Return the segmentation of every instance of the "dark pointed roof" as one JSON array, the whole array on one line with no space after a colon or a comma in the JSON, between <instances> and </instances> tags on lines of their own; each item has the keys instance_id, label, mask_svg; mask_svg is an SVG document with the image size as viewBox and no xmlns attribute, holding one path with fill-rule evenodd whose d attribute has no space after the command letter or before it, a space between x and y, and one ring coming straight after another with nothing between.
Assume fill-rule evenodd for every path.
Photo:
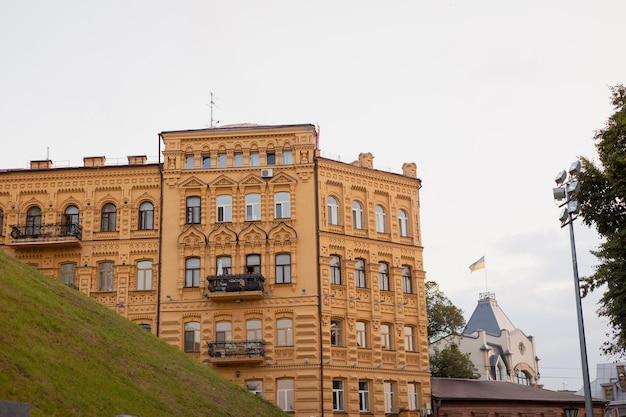
<instances>
[{"instance_id":1,"label":"dark pointed roof","mask_svg":"<svg viewBox=\"0 0 626 417\"><path fill-rule=\"evenodd\" d=\"M466 327L463 332L463 335L469 335L479 330L483 330L492 335L500 335L502 330L514 331L516 328L508 318L498 304L493 293L481 293L477 306L467 323Z\"/></svg>"}]
</instances>

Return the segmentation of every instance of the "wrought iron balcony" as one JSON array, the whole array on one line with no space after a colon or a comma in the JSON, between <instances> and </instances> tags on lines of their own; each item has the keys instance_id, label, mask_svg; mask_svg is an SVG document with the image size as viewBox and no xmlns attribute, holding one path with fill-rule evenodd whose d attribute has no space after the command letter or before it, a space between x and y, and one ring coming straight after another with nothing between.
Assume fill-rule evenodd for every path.
<instances>
[{"instance_id":1,"label":"wrought iron balcony","mask_svg":"<svg viewBox=\"0 0 626 417\"><path fill-rule=\"evenodd\" d=\"M225 301L232 300L255 299L259 299L264 297L264 286L263 288L264 277L260 274L240 274L236 275L223 275L207 276L209 296L209 299L217 301L221 300Z\"/></svg>"},{"instance_id":2,"label":"wrought iron balcony","mask_svg":"<svg viewBox=\"0 0 626 417\"><path fill-rule=\"evenodd\" d=\"M51 223L53 224L29 225L12 225L10 235L13 240L7 243L11 245L50 244L65 244L69 243L74 244L79 243L82 239L82 227L76 223Z\"/></svg>"},{"instance_id":3,"label":"wrought iron balcony","mask_svg":"<svg viewBox=\"0 0 626 417\"><path fill-rule=\"evenodd\" d=\"M260 340L250 340L248 341L214 342L207 342L208 348L208 352L211 362L216 364L245 363L260 363L264 361L265 352L264 341Z\"/></svg>"}]
</instances>

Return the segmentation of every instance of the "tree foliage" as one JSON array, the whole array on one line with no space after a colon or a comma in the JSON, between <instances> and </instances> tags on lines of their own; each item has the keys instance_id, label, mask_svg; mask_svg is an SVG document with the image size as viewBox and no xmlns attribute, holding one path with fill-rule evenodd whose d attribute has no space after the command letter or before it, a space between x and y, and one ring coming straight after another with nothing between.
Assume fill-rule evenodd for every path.
<instances>
[{"instance_id":1,"label":"tree foliage","mask_svg":"<svg viewBox=\"0 0 626 417\"><path fill-rule=\"evenodd\" d=\"M609 117L604 128L596 131L594 138L599 161L595 163L590 159L581 157L583 169L579 176L581 187L579 198L582 218L584 223L595 228L603 240L598 249L591 252L598 258L598 263L592 275L582 278L583 295L600 287L606 288L601 298L598 313L608 319L611 329L603 346L604 354L623 357L626 353L626 89L623 84L610 87L612 94L611 100L615 113Z\"/></svg>"},{"instance_id":2,"label":"tree foliage","mask_svg":"<svg viewBox=\"0 0 626 417\"><path fill-rule=\"evenodd\" d=\"M463 311L455 306L451 302L440 289L437 283L433 281L425 281L425 290L428 324L427 328L428 332L428 340L431 342L445 336L453 334L460 334L465 326L465 320L463 316Z\"/></svg>"},{"instance_id":3,"label":"tree foliage","mask_svg":"<svg viewBox=\"0 0 626 417\"><path fill-rule=\"evenodd\" d=\"M430 355L430 364L431 376L436 377L461 378L476 379L480 376L477 369L470 358L470 353L464 353L460 352L456 345L453 344L446 347L442 350L433 349Z\"/></svg>"}]
</instances>

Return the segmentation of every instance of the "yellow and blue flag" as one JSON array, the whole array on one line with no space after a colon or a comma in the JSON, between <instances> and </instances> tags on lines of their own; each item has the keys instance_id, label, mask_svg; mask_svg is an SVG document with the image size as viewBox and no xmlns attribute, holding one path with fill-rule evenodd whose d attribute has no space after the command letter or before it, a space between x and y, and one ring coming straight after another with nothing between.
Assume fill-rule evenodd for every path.
<instances>
[{"instance_id":1,"label":"yellow and blue flag","mask_svg":"<svg viewBox=\"0 0 626 417\"><path fill-rule=\"evenodd\" d=\"M480 269L484 269L485 267L485 260L483 255L482 257L475 262L473 263L469 266L470 272L473 272Z\"/></svg>"}]
</instances>

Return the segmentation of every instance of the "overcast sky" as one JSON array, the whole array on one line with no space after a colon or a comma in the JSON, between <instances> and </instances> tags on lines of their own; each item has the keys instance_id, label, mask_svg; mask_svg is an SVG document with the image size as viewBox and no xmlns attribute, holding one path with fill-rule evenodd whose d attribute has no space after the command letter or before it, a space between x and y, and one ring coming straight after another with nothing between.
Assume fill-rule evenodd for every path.
<instances>
[{"instance_id":1,"label":"overcast sky","mask_svg":"<svg viewBox=\"0 0 626 417\"><path fill-rule=\"evenodd\" d=\"M518 328L535 337L542 382L549 389L580 389L582 385L573 275L568 230L561 229L551 190L555 176L580 155L594 157L593 136L611 113L609 85L626 82L626 56L623 52L625 1L480 1L236 1L29 1L0 1L0 168L26 168L30 160L51 158L56 166L81 165L83 157L105 155L109 162L142 153L157 160L159 132L210 127L210 91L215 93L214 123L315 124L321 128L320 146L323 152L350 162L361 152L373 152L375 168L400 172L403 162L416 162L421 180L421 214L425 270L469 320L481 291L494 292L501 307ZM583 300L590 371L593 380L597 363L612 362L599 353L608 325L595 314L600 293ZM577 222L575 228L580 275L590 274L596 261L588 252L600 243L595 233ZM470 273L467 266L485 254L487 270Z\"/></svg>"}]
</instances>

